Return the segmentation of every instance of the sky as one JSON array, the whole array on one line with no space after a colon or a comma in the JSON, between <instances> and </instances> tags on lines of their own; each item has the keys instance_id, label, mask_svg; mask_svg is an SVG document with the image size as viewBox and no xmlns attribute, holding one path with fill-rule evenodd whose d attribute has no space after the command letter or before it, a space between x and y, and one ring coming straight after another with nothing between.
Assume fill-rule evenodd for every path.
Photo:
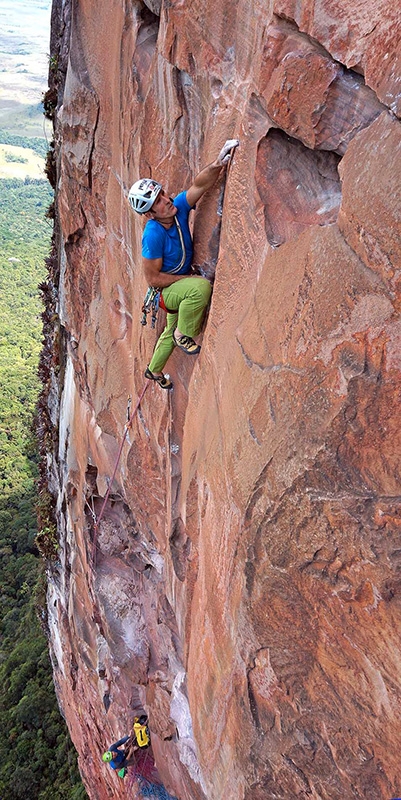
<instances>
[{"instance_id":1,"label":"sky","mask_svg":"<svg viewBox=\"0 0 401 800\"><path fill-rule=\"evenodd\" d=\"M49 53L51 0L0 0L0 108L11 107L19 103L34 104L39 103L47 86L48 58Z\"/></svg>"}]
</instances>

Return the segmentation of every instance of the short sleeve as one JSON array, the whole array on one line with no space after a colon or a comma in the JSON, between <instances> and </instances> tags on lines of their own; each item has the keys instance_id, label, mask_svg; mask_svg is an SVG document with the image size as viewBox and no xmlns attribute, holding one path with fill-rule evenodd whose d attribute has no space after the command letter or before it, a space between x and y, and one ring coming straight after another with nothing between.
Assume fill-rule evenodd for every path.
<instances>
[{"instance_id":1,"label":"short sleeve","mask_svg":"<svg viewBox=\"0 0 401 800\"><path fill-rule=\"evenodd\" d=\"M163 229L160 225L153 223L153 220L149 220L145 227L142 238L142 257L149 259L155 259L162 258L164 250L164 233Z\"/></svg>"},{"instance_id":2,"label":"short sleeve","mask_svg":"<svg viewBox=\"0 0 401 800\"><path fill-rule=\"evenodd\" d=\"M195 208L190 206L187 201L186 196L187 192L183 191L177 195L174 199L174 203L178 209L189 214L189 212Z\"/></svg>"}]
</instances>

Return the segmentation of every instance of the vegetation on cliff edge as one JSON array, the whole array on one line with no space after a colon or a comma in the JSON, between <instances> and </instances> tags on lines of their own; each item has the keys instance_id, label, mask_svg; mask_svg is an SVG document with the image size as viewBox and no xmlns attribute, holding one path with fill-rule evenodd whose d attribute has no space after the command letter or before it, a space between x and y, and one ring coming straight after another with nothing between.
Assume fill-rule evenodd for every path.
<instances>
[{"instance_id":1,"label":"vegetation on cliff edge","mask_svg":"<svg viewBox=\"0 0 401 800\"><path fill-rule=\"evenodd\" d=\"M37 285L45 278L44 259L50 248L51 226L44 216L53 196L50 187L43 181L1 180L0 185L0 518L0 797L10 800L80 800L86 796L77 768L76 755L56 703L46 639L38 619L45 628L45 581L42 564L35 542L37 530L35 512L37 468L37 455L32 426L38 391L37 367L41 345L41 309Z\"/></svg>"}]
</instances>

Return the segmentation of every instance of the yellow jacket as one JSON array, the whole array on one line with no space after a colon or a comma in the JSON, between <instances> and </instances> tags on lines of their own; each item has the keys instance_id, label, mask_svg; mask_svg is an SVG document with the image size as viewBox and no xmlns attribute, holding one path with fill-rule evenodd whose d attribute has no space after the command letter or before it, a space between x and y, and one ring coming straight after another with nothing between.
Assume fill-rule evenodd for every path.
<instances>
[{"instance_id":1,"label":"yellow jacket","mask_svg":"<svg viewBox=\"0 0 401 800\"><path fill-rule=\"evenodd\" d=\"M150 737L149 730L147 726L134 721L133 728L136 738L137 743L139 747L145 747L149 745L150 741Z\"/></svg>"}]
</instances>

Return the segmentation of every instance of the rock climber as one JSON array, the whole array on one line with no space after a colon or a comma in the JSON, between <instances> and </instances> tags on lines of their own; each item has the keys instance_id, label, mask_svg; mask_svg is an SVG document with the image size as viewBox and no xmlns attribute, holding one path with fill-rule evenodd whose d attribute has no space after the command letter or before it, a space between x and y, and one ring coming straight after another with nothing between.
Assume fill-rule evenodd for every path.
<instances>
[{"instance_id":1,"label":"rock climber","mask_svg":"<svg viewBox=\"0 0 401 800\"><path fill-rule=\"evenodd\" d=\"M125 736L110 746L108 750L102 754L102 760L109 765L112 769L117 771L118 775L123 778L125 776L127 767L135 763L134 752L136 748L136 743L134 740L134 734ZM121 749L123 745L127 746Z\"/></svg>"},{"instance_id":2,"label":"rock climber","mask_svg":"<svg viewBox=\"0 0 401 800\"><path fill-rule=\"evenodd\" d=\"M141 748L145 748L149 746L150 742L150 734L148 726L148 717L144 714L139 717L135 716L133 723L133 728L136 739L137 746Z\"/></svg>"},{"instance_id":3,"label":"rock climber","mask_svg":"<svg viewBox=\"0 0 401 800\"><path fill-rule=\"evenodd\" d=\"M144 178L134 183L129 192L129 201L133 209L147 218L142 240L143 270L149 286L161 289L161 302L167 312L166 326L158 340L151 360L145 372L145 377L156 382L164 389L171 389L173 385L169 378L164 375L162 371L175 346L188 355L197 355L201 347L193 339L200 332L205 310L210 299L212 288L208 280L191 272L193 253L193 244L188 222L190 212L206 191L214 185L223 169L230 161L232 150L240 144L236 138L226 141L216 160L207 166L197 175L189 189L171 199L160 183L152 179Z\"/></svg>"}]
</instances>

